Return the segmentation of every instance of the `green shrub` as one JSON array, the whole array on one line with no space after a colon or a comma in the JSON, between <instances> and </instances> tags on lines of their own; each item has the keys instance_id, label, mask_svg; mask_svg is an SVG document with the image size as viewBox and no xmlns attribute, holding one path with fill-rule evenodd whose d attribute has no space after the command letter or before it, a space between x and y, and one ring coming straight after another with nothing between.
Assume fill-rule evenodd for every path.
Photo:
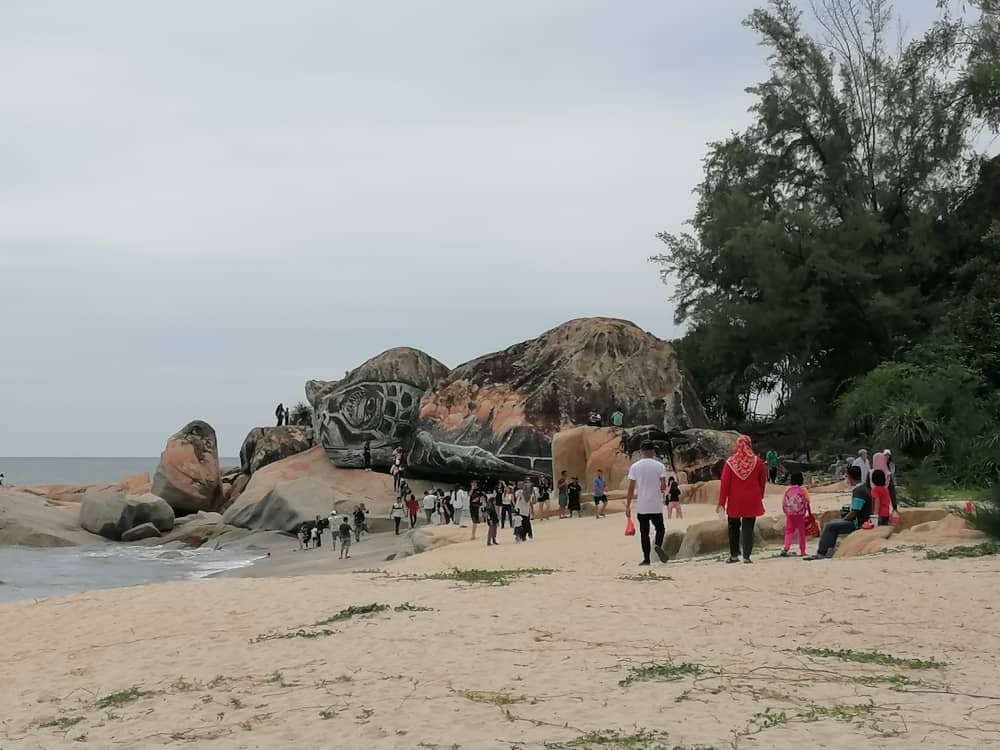
<instances>
[{"instance_id":1,"label":"green shrub","mask_svg":"<svg viewBox=\"0 0 1000 750\"><path fill-rule=\"evenodd\" d=\"M994 482L989 498L982 502L973 503L973 509L970 513L966 508L959 509L958 514L965 519L969 526L982 532L995 540L1000 540L1000 478Z\"/></svg>"}]
</instances>

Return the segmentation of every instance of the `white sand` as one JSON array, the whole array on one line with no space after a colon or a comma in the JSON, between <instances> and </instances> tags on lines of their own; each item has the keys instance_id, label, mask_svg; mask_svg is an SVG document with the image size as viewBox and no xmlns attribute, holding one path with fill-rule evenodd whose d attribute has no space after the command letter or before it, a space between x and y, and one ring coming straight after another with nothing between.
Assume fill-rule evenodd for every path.
<instances>
[{"instance_id":1,"label":"white sand","mask_svg":"<svg viewBox=\"0 0 1000 750\"><path fill-rule=\"evenodd\" d=\"M673 579L641 583L619 578L637 573L638 541L624 537L621 515L607 519L551 520L535 524L535 541L515 546L505 530L498 548L486 549L484 527L476 543L462 543L384 566L392 577L362 574L179 583L99 592L0 608L0 662L4 687L0 694L0 748L27 748L401 748L742 748L986 748L1000 742L1000 620L994 607L1000 559L929 561L915 551L813 563L775 558L762 549L754 566L725 565L710 559L654 566L653 572ZM551 567L559 572L493 587L399 577L451 568ZM331 635L251 641L264 633L290 633L350 606L375 603L428 606L434 611L385 613L324 626ZM808 646L862 650L947 662L939 670L857 664L795 653ZM647 662L702 665L701 676L620 686L631 668ZM660 744L586 744L587 731L619 730L626 736L642 729L670 733ZM150 693L119 707L98 708L99 698L134 687ZM502 692L516 701L504 707L476 701L462 691ZM711 518L712 508L686 508L688 519ZM55 719L80 720L66 728L38 726ZM899 688L877 679L921 681Z\"/></svg>"}]
</instances>

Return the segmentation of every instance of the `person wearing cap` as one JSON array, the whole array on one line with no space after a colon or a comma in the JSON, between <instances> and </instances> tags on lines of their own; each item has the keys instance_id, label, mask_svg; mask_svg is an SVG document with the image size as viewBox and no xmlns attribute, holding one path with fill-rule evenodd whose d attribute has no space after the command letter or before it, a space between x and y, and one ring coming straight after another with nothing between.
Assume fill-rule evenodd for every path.
<instances>
[{"instance_id":1,"label":"person wearing cap","mask_svg":"<svg viewBox=\"0 0 1000 750\"><path fill-rule=\"evenodd\" d=\"M662 548L665 535L665 527L662 511L662 501L667 489L666 484L667 475L665 466L655 458L655 447L652 441L646 440L640 446L641 458L631 466L628 475L628 486L626 500L626 517L630 519L633 499L636 503L640 542L643 554L642 566L649 566L651 550L649 535L651 524L655 529L655 551L661 562L667 563L669 558Z\"/></svg>"}]
</instances>

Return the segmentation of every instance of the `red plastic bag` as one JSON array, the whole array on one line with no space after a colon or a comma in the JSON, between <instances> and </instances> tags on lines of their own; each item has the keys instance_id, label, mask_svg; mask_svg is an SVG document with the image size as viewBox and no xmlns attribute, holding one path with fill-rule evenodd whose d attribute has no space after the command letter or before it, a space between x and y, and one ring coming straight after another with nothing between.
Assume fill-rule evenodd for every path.
<instances>
[{"instance_id":1,"label":"red plastic bag","mask_svg":"<svg viewBox=\"0 0 1000 750\"><path fill-rule=\"evenodd\" d=\"M809 513L807 516L805 526L807 537L818 537L820 534L820 529L817 520L813 514Z\"/></svg>"},{"instance_id":2,"label":"red plastic bag","mask_svg":"<svg viewBox=\"0 0 1000 750\"><path fill-rule=\"evenodd\" d=\"M635 525L632 519L628 517L625 532L625 536L634 536L636 533Z\"/></svg>"}]
</instances>

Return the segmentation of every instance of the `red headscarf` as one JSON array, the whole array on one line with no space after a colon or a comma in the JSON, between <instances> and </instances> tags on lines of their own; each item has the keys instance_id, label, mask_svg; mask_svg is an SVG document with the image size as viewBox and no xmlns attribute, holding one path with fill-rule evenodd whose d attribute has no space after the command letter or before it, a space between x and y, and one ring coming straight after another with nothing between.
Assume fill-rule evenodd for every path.
<instances>
[{"instance_id":1,"label":"red headscarf","mask_svg":"<svg viewBox=\"0 0 1000 750\"><path fill-rule=\"evenodd\" d=\"M758 459L753 451L751 437L743 435L738 438L735 446L733 455L728 459L727 463L735 475L741 480L746 480L755 468Z\"/></svg>"}]
</instances>

